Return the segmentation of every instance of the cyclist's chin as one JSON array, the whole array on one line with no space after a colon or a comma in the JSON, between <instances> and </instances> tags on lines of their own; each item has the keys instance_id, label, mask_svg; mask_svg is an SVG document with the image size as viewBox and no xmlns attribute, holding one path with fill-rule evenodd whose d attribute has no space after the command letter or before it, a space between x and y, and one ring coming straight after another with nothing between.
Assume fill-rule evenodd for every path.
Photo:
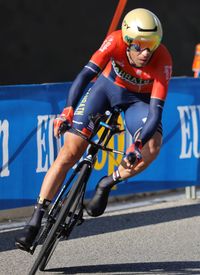
<instances>
[{"instance_id":1,"label":"cyclist's chin","mask_svg":"<svg viewBox=\"0 0 200 275\"><path fill-rule=\"evenodd\" d=\"M146 66L149 60L149 59L145 60L138 60L136 65L138 66L136 67L142 67Z\"/></svg>"}]
</instances>

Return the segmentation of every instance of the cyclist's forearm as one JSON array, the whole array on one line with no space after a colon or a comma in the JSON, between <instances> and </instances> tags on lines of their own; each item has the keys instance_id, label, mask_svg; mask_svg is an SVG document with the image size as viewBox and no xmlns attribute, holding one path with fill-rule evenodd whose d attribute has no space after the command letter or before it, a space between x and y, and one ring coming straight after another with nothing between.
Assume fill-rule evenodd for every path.
<instances>
[{"instance_id":1,"label":"cyclist's forearm","mask_svg":"<svg viewBox=\"0 0 200 275\"><path fill-rule=\"evenodd\" d=\"M77 106L80 99L81 98L84 91L84 90L91 80L100 72L100 68L94 64L90 62L82 69L82 70L78 75L74 81L70 89L69 94L67 101L67 106L71 106L75 109Z\"/></svg>"},{"instance_id":2,"label":"cyclist's forearm","mask_svg":"<svg viewBox=\"0 0 200 275\"><path fill-rule=\"evenodd\" d=\"M152 98L151 100L149 112L146 123L145 124L142 130L138 139L142 141L142 145L146 144L147 142L153 135L156 131L161 121L163 108L164 104L164 101L158 99Z\"/></svg>"}]
</instances>

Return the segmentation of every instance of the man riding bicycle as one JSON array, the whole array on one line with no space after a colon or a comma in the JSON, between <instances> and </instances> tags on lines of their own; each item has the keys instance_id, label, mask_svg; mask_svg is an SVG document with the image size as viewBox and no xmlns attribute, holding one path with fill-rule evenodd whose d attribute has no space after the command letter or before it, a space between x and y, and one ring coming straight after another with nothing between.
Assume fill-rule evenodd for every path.
<instances>
[{"instance_id":1,"label":"man riding bicycle","mask_svg":"<svg viewBox=\"0 0 200 275\"><path fill-rule=\"evenodd\" d=\"M120 107L124 113L125 121L126 126L133 138L133 143L127 150L126 155L133 153L137 156L134 164L129 163L128 156L124 158L118 168L110 175L103 177L98 183L94 196L86 207L88 214L92 216L98 216L104 213L107 203L109 194L112 187L119 182L135 175L142 171L155 159L159 152L162 142L162 127L161 118L168 87L168 83L171 76L172 68L172 63L171 56L165 46L161 44L162 34L162 27L158 17L148 10L139 8L131 11L126 15L122 23L122 29L111 33L105 40L101 46L92 56L88 63L77 76L70 89L67 104L62 113L54 122L54 134L57 138L62 134L60 130L62 126L66 122L81 131L86 137L90 137L93 133L93 126L90 122L89 115L102 114L106 111L116 106ZM88 145L87 141L71 132L70 129L66 134L65 142L53 164L48 171L43 182L37 204L30 220L23 230L23 236L16 240L16 244L20 249L29 250L40 229L43 216L45 211L59 189L63 182L69 169L79 160L85 151ZM91 80L98 76L98 77L90 89L81 100L84 90Z\"/></svg>"}]
</instances>

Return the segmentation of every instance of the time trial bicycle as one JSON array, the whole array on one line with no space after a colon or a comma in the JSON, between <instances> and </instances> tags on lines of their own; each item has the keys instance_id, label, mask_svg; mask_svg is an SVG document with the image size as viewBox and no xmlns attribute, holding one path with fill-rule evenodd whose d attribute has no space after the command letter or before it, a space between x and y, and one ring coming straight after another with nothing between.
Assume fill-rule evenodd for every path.
<instances>
[{"instance_id":1,"label":"time trial bicycle","mask_svg":"<svg viewBox=\"0 0 200 275\"><path fill-rule=\"evenodd\" d=\"M119 134L124 131L117 122L121 111L119 108L115 108L111 111L107 111L104 115L99 114L90 117L90 121L94 126L94 132L91 138L87 138L79 131L71 126L70 131L80 136L88 142L88 145L86 157L77 164L71 175L60 191L48 213L45 223L29 251L32 255L39 244L43 245L28 275L34 275L38 269L44 271L59 241L62 240L68 239L75 225L81 225L83 222L84 203L86 187L97 158L97 154L99 150L125 155L125 152L116 150L107 146L110 140L115 134ZM134 154L128 154L129 162L134 163L137 157ZM98 131L103 128L103 130L97 141L93 141ZM63 133L66 129L64 128L59 130ZM65 123L63 127L68 127Z\"/></svg>"}]
</instances>

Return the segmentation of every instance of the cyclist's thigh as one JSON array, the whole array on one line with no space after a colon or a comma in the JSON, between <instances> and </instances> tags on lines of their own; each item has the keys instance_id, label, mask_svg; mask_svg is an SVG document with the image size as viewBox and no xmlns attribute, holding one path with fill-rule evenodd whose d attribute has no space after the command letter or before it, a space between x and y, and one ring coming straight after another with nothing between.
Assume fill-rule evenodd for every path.
<instances>
[{"instance_id":1,"label":"cyclist's thigh","mask_svg":"<svg viewBox=\"0 0 200 275\"><path fill-rule=\"evenodd\" d=\"M149 109L149 104L142 101L138 101L130 105L124 112L125 116L125 120L126 126L128 130L134 139L136 137L143 127L146 121L148 115ZM162 136L162 123L160 123L157 130Z\"/></svg>"},{"instance_id":2,"label":"cyclist's thigh","mask_svg":"<svg viewBox=\"0 0 200 275\"><path fill-rule=\"evenodd\" d=\"M104 114L106 110L110 110L110 104L108 99L105 93L104 92L102 85L98 82L93 85L93 86L85 95L76 109L74 115L73 122L73 126L77 129L81 131L87 136L90 136L93 130L93 125L90 121L90 116L92 115L96 115L97 113L102 114Z\"/></svg>"}]
</instances>

